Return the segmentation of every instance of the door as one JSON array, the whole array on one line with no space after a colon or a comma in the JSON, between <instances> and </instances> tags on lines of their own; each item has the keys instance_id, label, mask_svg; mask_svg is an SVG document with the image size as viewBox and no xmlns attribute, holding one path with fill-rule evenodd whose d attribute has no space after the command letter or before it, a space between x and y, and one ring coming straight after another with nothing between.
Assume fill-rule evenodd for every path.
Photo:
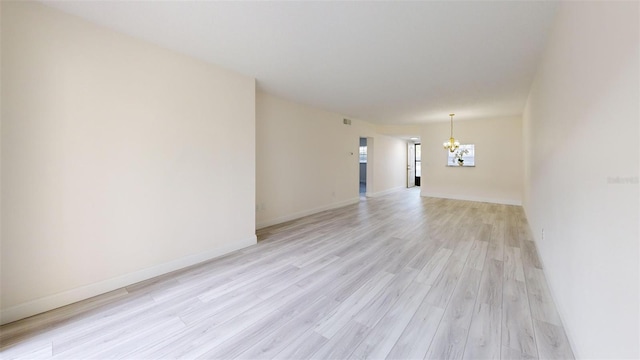
<instances>
[{"instance_id":1,"label":"door","mask_svg":"<svg viewBox=\"0 0 640 360\"><path fill-rule=\"evenodd\" d=\"M408 143L408 148L407 155L408 153L407 162L407 186L408 188L416 186L415 185L415 144L413 143Z\"/></svg>"}]
</instances>

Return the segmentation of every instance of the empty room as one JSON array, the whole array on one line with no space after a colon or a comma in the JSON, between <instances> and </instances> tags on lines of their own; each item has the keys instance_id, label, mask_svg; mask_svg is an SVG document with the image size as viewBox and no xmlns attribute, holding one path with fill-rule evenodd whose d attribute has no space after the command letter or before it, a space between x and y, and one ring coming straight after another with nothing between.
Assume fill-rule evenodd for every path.
<instances>
[{"instance_id":1,"label":"empty room","mask_svg":"<svg viewBox=\"0 0 640 360\"><path fill-rule=\"evenodd\" d=\"M640 359L640 3L636 1L246 1L1 1L0 110L0 359Z\"/></svg>"}]
</instances>

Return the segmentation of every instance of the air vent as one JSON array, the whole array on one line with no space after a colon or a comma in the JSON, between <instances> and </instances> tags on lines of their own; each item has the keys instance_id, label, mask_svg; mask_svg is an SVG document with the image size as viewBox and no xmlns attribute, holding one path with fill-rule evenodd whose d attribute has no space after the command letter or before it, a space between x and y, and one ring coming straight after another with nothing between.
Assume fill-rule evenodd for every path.
<instances>
[{"instance_id":1,"label":"air vent","mask_svg":"<svg viewBox=\"0 0 640 360\"><path fill-rule=\"evenodd\" d=\"M343 124L347 125L351 125L351 120L349 119L345 119L347 118L343 119Z\"/></svg>"}]
</instances>

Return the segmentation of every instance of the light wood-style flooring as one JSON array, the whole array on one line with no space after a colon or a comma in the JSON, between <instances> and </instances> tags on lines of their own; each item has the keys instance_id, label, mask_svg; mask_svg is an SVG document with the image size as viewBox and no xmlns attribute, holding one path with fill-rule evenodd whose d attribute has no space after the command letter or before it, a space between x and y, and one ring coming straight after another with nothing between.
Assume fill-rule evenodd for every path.
<instances>
[{"instance_id":1,"label":"light wood-style flooring","mask_svg":"<svg viewBox=\"0 0 640 360\"><path fill-rule=\"evenodd\" d=\"M521 207L464 201L419 197L419 189L411 189L260 230L259 244L196 266L0 327L0 358L115 359L230 358L251 359L346 359L350 358L427 359L569 359L574 357L548 289L546 280Z\"/></svg>"}]
</instances>

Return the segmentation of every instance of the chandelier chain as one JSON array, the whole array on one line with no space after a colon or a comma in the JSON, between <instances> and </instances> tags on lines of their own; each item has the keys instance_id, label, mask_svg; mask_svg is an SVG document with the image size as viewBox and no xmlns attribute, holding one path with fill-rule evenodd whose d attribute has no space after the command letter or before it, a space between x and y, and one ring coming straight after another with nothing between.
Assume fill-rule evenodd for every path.
<instances>
[{"instance_id":1,"label":"chandelier chain","mask_svg":"<svg viewBox=\"0 0 640 360\"><path fill-rule=\"evenodd\" d=\"M443 143L443 147L453 153L455 151L459 148L460 144L453 136L453 116L456 114L451 113L450 116L450 137L448 141Z\"/></svg>"}]
</instances>

